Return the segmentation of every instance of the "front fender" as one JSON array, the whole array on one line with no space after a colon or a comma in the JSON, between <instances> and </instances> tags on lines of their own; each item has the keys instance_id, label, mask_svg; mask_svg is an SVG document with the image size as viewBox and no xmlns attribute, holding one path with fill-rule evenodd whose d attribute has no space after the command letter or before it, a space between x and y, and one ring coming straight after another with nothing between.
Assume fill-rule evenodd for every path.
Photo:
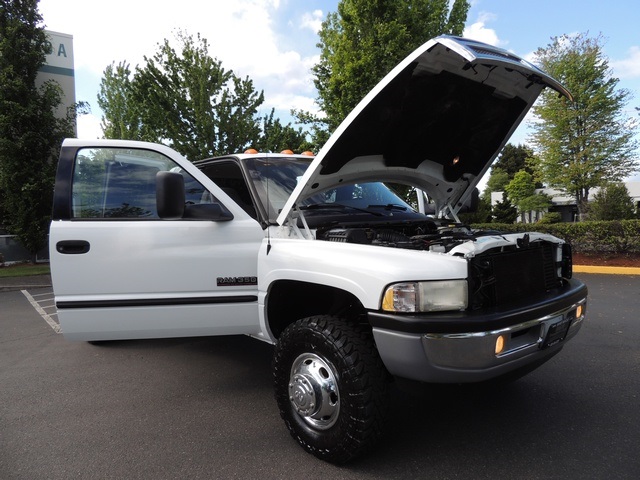
<instances>
[{"instance_id":1,"label":"front fender","mask_svg":"<svg viewBox=\"0 0 640 480\"><path fill-rule=\"evenodd\" d=\"M324 285L344 290L355 296L366 309L376 310L380 308L382 294L388 285L397 282L460 279L467 278L467 261L461 258L439 253L392 248L379 246L352 244L314 240L276 238L270 240L271 248L267 249L267 239L263 244L259 255L258 268L259 290L265 294L273 282L280 280L291 280Z\"/></svg>"}]
</instances>

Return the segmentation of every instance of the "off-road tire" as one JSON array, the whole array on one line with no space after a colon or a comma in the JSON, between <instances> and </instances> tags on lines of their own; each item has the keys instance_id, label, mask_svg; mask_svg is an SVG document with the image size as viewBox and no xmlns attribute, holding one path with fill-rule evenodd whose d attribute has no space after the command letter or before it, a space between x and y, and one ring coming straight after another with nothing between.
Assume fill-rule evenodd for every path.
<instances>
[{"instance_id":1,"label":"off-road tire","mask_svg":"<svg viewBox=\"0 0 640 480\"><path fill-rule=\"evenodd\" d=\"M344 463L369 451L383 435L388 404L390 377L379 356L370 329L349 323L337 317L329 316L314 316L297 321L286 328L276 344L273 361L276 400L282 417L293 438L306 450L322 460L334 463ZM313 419L313 408L324 402L321 418L317 411ZM303 405L305 391L313 401ZM311 392L314 385L316 394Z\"/></svg>"}]
</instances>

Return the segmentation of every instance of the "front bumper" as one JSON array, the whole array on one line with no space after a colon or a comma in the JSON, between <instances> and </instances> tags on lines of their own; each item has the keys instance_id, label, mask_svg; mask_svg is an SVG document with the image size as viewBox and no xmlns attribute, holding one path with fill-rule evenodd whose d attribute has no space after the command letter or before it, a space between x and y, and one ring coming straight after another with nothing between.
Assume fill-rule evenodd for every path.
<instances>
[{"instance_id":1,"label":"front bumper","mask_svg":"<svg viewBox=\"0 0 640 480\"><path fill-rule=\"evenodd\" d=\"M425 382L448 383L460 383L485 381L535 363L542 363L559 351L568 340L577 334L585 318L587 289L585 285L575 279L570 281L560 292L553 292L533 301L480 312L455 312L436 316L424 315L396 315L370 311L369 317L377 347L382 359L390 373L396 376ZM505 345L499 353L495 353L499 336Z\"/></svg>"}]
</instances>

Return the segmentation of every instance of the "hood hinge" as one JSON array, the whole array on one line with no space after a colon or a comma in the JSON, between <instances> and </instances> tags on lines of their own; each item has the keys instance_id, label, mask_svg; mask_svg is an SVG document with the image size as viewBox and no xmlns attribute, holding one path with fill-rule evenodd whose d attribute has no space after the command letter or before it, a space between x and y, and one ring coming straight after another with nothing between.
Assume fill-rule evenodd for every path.
<instances>
[{"instance_id":1,"label":"hood hinge","mask_svg":"<svg viewBox=\"0 0 640 480\"><path fill-rule=\"evenodd\" d=\"M298 237L303 238L309 240L315 240L315 238L309 227L307 223L304 215L302 211L298 210L297 206L295 204L287 217L287 223L291 229L295 232ZM304 231L300 230L297 224L298 217L302 222Z\"/></svg>"}]
</instances>

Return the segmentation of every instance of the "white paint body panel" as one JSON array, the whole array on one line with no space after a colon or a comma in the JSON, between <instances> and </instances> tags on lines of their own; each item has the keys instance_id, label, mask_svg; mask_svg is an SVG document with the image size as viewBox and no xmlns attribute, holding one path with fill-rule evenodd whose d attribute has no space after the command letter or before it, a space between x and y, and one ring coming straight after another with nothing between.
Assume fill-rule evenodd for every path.
<instances>
[{"instance_id":1,"label":"white paint body panel","mask_svg":"<svg viewBox=\"0 0 640 480\"><path fill-rule=\"evenodd\" d=\"M456 246L449 254L367 245L314 241L312 231L300 232L292 210L296 202L326 188L352 182L393 181L410 184L428 191L441 207L455 213L455 201L460 206L545 86L569 95L558 83L520 58L464 38L440 37L424 44L393 69L346 118L310 165L281 209L276 225L266 230L205 174L179 154L164 145L118 140L64 140L62 155L67 154L60 196L56 193L60 212L50 231L52 276L62 329L68 337L81 339L137 338L248 333L272 342L264 309L270 286L281 279L331 286L348 292L358 299L365 309L378 310L385 287L396 282L467 279L467 259L492 247L513 245L516 237L490 236ZM401 139L406 128L389 129L385 117L398 102L395 94L409 88L416 99L423 93L439 92L440 83L420 83L435 77L457 82L460 93L474 92L472 99L498 98L496 104L516 97L519 106L504 117L514 122L501 124L500 137L493 138L492 149L478 158L469 153L470 164L453 176L445 173L466 161L466 156L441 158L437 151L432 152L433 158L397 158L392 161L385 156L386 144L379 144L380 151L367 151L366 138L348 136L356 132L368 132L366 126L376 126L381 137L397 135ZM91 197L100 194L100 188L88 180L86 191L80 190L78 201L69 186L75 173L91 178L94 159L117 170L133 150L147 150L168 158L190 175L234 217L229 221L145 218L118 220L106 217L106 193L101 217L93 214ZM493 117L474 101L475 130L467 134L475 139L473 149L482 148L484 131L500 120L502 109L491 110ZM421 125L418 138L443 121L438 109L425 109L416 118L411 108L393 111L402 118L419 121L425 111L434 111L433 124ZM61 242L84 242L91 246L85 254L56 250ZM101 157L90 150L81 158L75 150L82 149L123 149L121 157ZM134 158L143 168L166 159L142 155ZM76 200L87 215L66 212ZM257 278L245 285L236 278ZM457 135L450 135L447 144L457 143ZM137 186L121 188L127 192L138 192ZM232 278L228 284L217 278Z\"/></svg>"},{"instance_id":2,"label":"white paint body panel","mask_svg":"<svg viewBox=\"0 0 640 480\"><path fill-rule=\"evenodd\" d=\"M251 218L203 173L172 149L162 145L128 141L66 139L63 147L118 148L152 150L171 159L200 182L234 214L232 222L217 222L202 220L94 220L84 219L52 222L50 230L50 258L56 304L125 302L130 301L156 303L161 301L174 302L176 305L96 308L58 308L59 319L64 335L70 339L94 340L250 333L259 333L257 302L214 303L216 298L257 297L257 285L235 286L217 286L216 277L237 276L257 277L256 257L265 233L258 223ZM83 240L90 244L89 252L81 255L62 254L55 249L59 241ZM197 304L198 300L206 297L214 301L201 305Z\"/></svg>"},{"instance_id":3,"label":"white paint body panel","mask_svg":"<svg viewBox=\"0 0 640 480\"><path fill-rule=\"evenodd\" d=\"M181 221L153 222L56 222L52 223L50 241L53 246L60 240L80 238L89 241L92 249L85 255L63 255L51 249L51 260L56 303L170 299L192 299L202 297L227 297L237 295L257 295L257 286L216 286L216 277L234 275L257 276L256 256L264 234L257 223L251 219L228 222ZM257 333L257 303L244 303L95 309L59 309L59 318L64 334L74 339L74 331L93 331L92 339L109 338L142 338L243 333Z\"/></svg>"},{"instance_id":4,"label":"white paint body panel","mask_svg":"<svg viewBox=\"0 0 640 480\"><path fill-rule=\"evenodd\" d=\"M467 277L467 261L458 257L425 251L416 251L376 246L298 239L284 239L276 238L271 240L272 248L268 256L259 256L258 271L261 290L267 290L269 285L278 280L286 279L330 286L352 293L367 309L379 309L383 292L388 285L398 282L456 279L463 279Z\"/></svg>"}]
</instances>

